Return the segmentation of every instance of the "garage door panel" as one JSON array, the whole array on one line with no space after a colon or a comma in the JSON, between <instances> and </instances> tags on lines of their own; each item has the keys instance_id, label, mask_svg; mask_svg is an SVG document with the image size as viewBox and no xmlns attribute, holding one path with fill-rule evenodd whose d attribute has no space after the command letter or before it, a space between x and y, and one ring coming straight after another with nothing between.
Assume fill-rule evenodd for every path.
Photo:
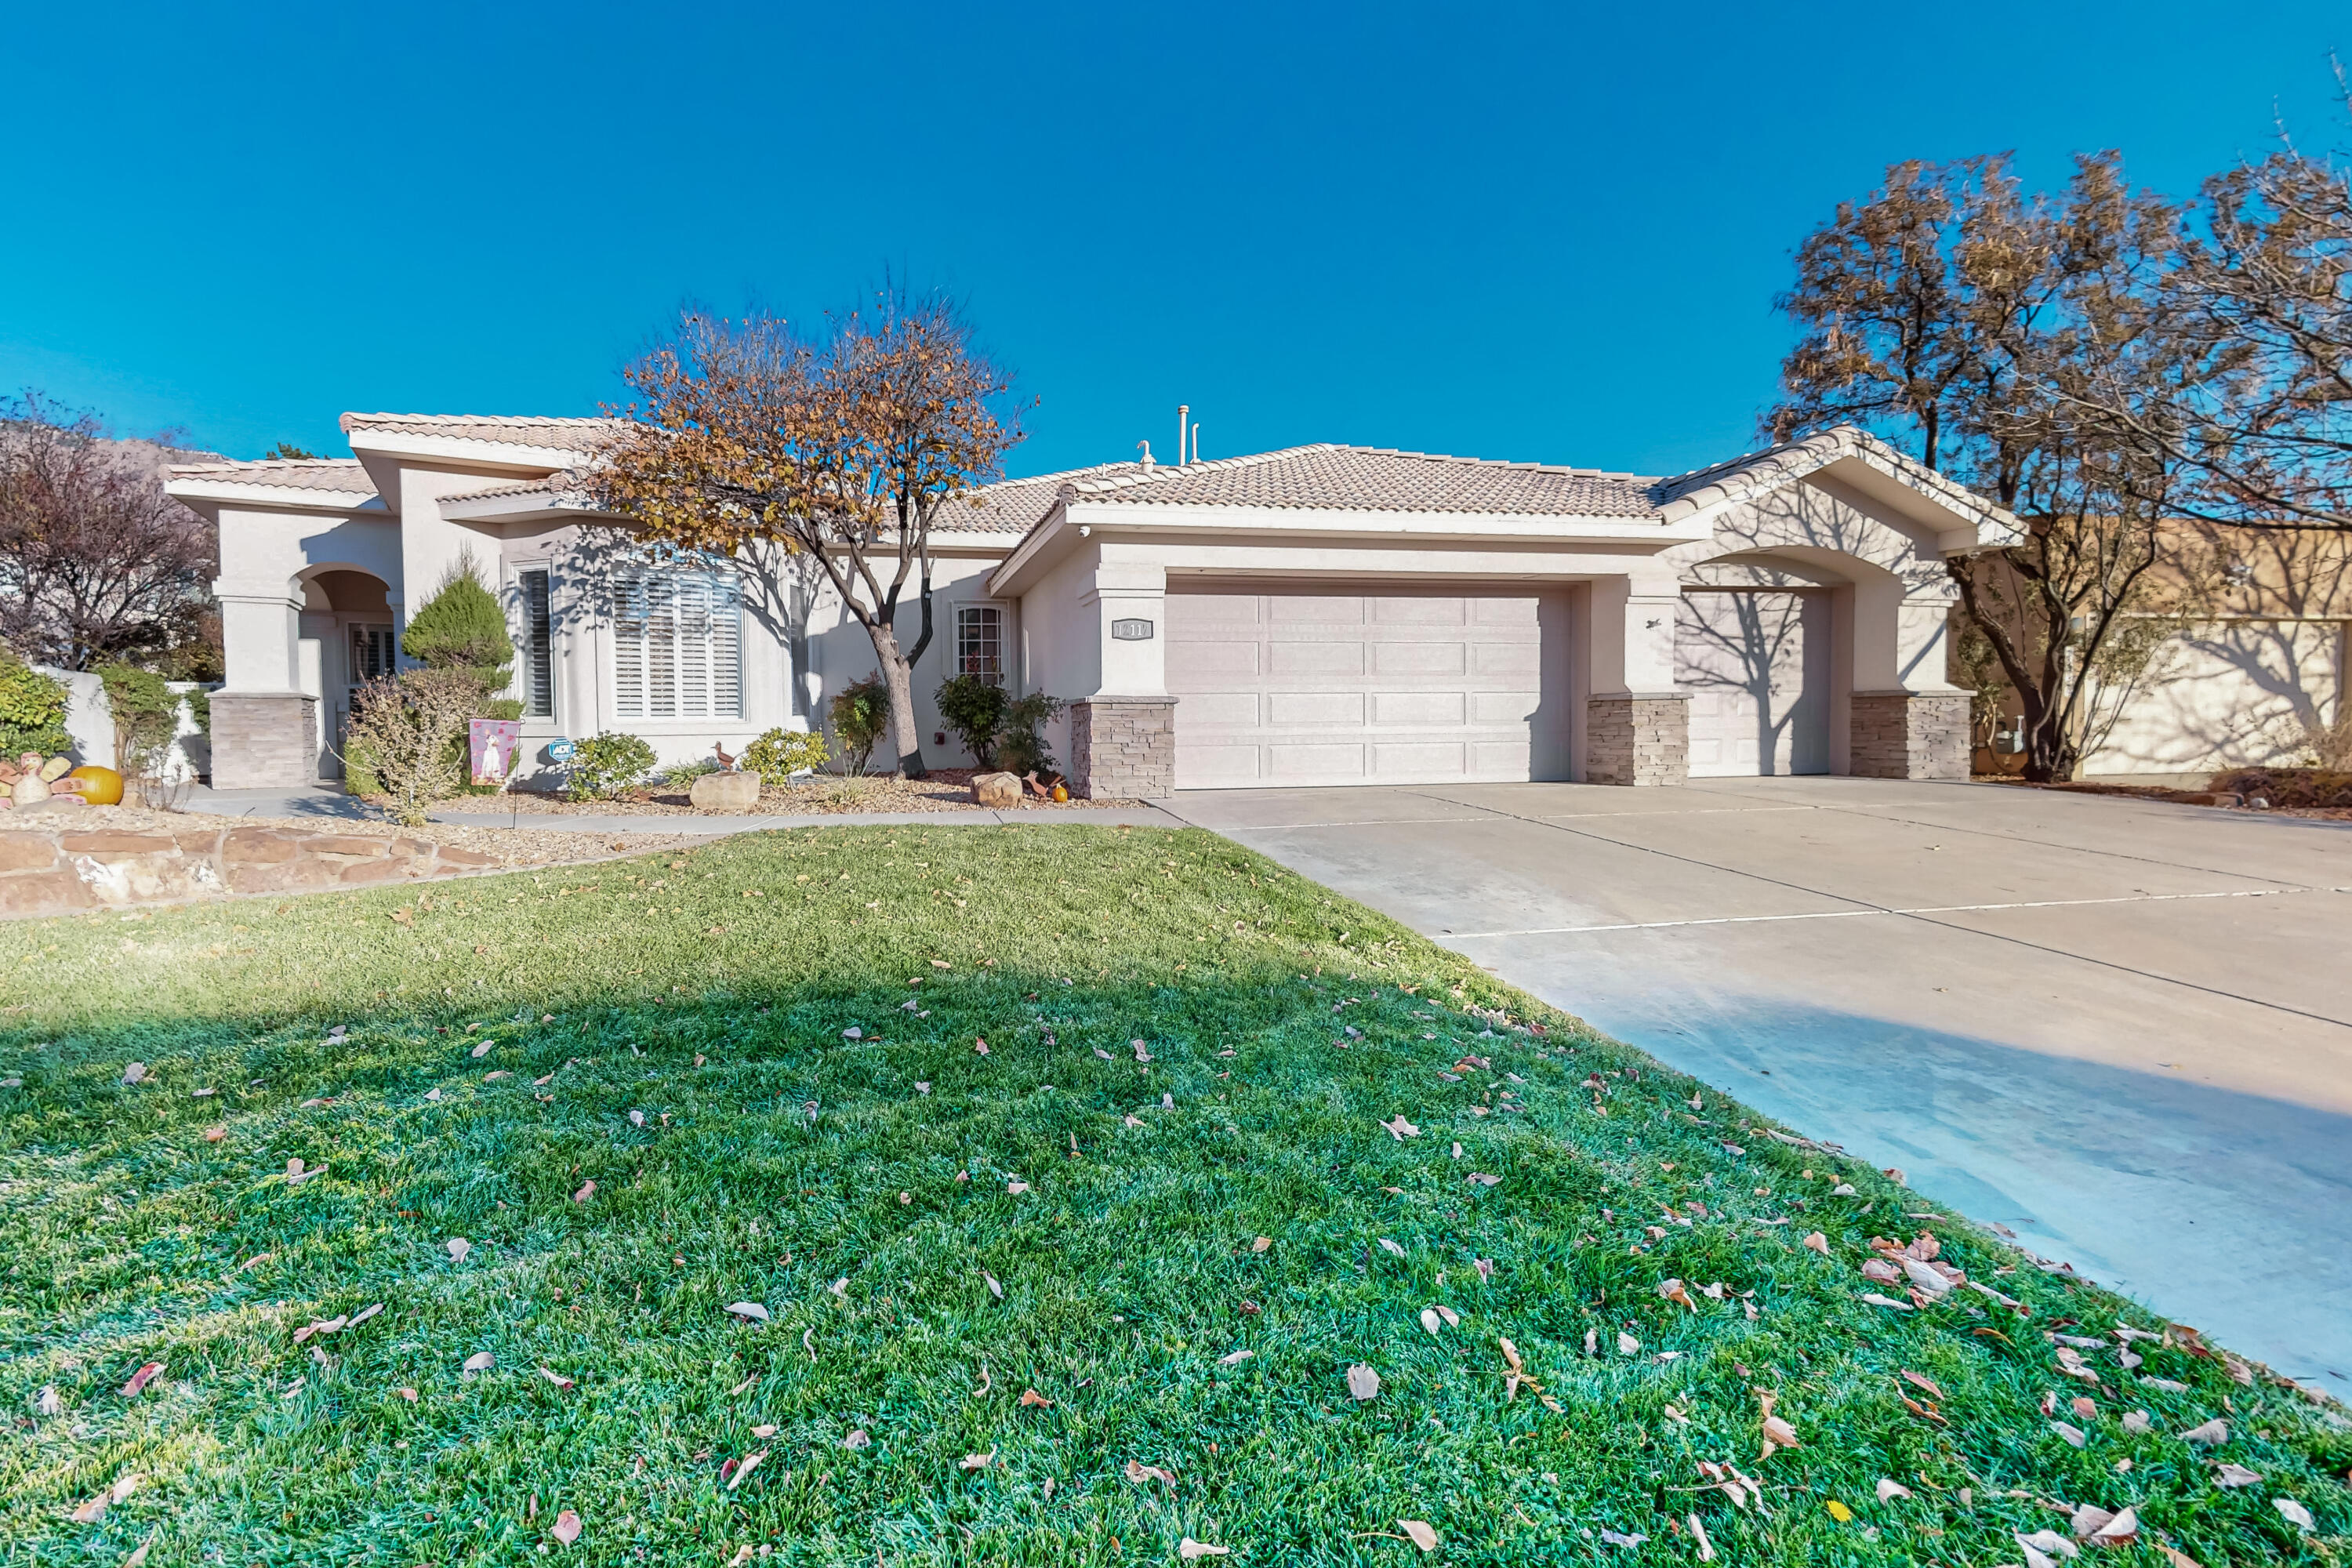
<instances>
[{"instance_id":1,"label":"garage door panel","mask_svg":"<svg viewBox=\"0 0 2352 1568\"><path fill-rule=\"evenodd\" d=\"M1466 664L1465 646L1460 640L1443 642L1378 643L1372 647L1374 673L1385 676L1458 677L1465 673Z\"/></svg>"},{"instance_id":2,"label":"garage door panel","mask_svg":"<svg viewBox=\"0 0 2352 1568\"><path fill-rule=\"evenodd\" d=\"M1562 765L1565 736L1536 735L1537 723L1564 724L1564 691L1548 704L1544 695L1565 675L1542 657L1546 623L1536 595L1293 594L1192 595L1178 589L1170 595L1170 689L1177 693L1177 782L1181 787L1528 779L1540 756L1555 771ZM1255 649L1255 668L1231 647L1244 643Z\"/></svg>"},{"instance_id":3,"label":"garage door panel","mask_svg":"<svg viewBox=\"0 0 2352 1568\"><path fill-rule=\"evenodd\" d=\"M1372 695L1373 721L1381 725L1435 725L1460 726L1465 721L1465 695L1459 692L1380 692Z\"/></svg>"},{"instance_id":4,"label":"garage door panel","mask_svg":"<svg viewBox=\"0 0 2352 1568\"><path fill-rule=\"evenodd\" d=\"M1276 742L1265 747L1271 775L1277 779L1360 779L1364 773L1364 746L1360 743L1327 743Z\"/></svg>"},{"instance_id":5,"label":"garage door panel","mask_svg":"<svg viewBox=\"0 0 2352 1568\"><path fill-rule=\"evenodd\" d=\"M1255 691L1188 692L1180 698L1189 723L1203 728L1255 729L1262 720L1262 695Z\"/></svg>"},{"instance_id":6,"label":"garage door panel","mask_svg":"<svg viewBox=\"0 0 2352 1568\"><path fill-rule=\"evenodd\" d=\"M1267 721L1276 725L1341 725L1359 728L1365 722L1365 696L1360 691L1340 692L1276 692L1268 695Z\"/></svg>"},{"instance_id":7,"label":"garage door panel","mask_svg":"<svg viewBox=\"0 0 2352 1568\"><path fill-rule=\"evenodd\" d=\"M1300 642L1275 640L1265 645L1268 652L1267 668L1274 677L1306 676L1359 676L1363 673L1364 651L1361 642Z\"/></svg>"},{"instance_id":8,"label":"garage door panel","mask_svg":"<svg viewBox=\"0 0 2352 1568\"><path fill-rule=\"evenodd\" d=\"M1427 597L1383 597L1371 600L1373 623L1388 626L1436 626L1458 627L1465 624L1465 601L1458 598Z\"/></svg>"}]
</instances>

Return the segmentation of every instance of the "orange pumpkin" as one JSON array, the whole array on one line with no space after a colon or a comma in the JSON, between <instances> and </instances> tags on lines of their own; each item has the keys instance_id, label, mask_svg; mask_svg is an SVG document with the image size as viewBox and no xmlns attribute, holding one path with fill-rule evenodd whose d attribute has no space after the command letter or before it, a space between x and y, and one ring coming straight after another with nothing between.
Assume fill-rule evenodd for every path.
<instances>
[{"instance_id":1,"label":"orange pumpkin","mask_svg":"<svg viewBox=\"0 0 2352 1568\"><path fill-rule=\"evenodd\" d=\"M1053 788L1051 795L1054 801L1057 803L1066 803L1070 798L1069 792L1066 784L1056 783Z\"/></svg>"},{"instance_id":2,"label":"orange pumpkin","mask_svg":"<svg viewBox=\"0 0 2352 1568\"><path fill-rule=\"evenodd\" d=\"M85 764L71 771L67 777L81 781L80 796L86 804L109 805L120 804L123 794L123 778L115 769L94 764Z\"/></svg>"}]
</instances>

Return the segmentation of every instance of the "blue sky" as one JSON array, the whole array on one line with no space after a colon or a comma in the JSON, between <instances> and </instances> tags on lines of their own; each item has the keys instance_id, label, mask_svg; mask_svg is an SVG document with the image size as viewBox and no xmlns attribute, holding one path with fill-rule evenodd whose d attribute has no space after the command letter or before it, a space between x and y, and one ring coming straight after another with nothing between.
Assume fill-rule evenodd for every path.
<instances>
[{"instance_id":1,"label":"blue sky","mask_svg":"<svg viewBox=\"0 0 2352 1568\"><path fill-rule=\"evenodd\" d=\"M2341 4L1859 5L266 5L25 6L9 22L12 228L0 250L0 387L36 386L140 435L167 426L238 458L282 438L338 454L341 410L587 414L620 394L617 369L687 301L802 314L850 300L884 271L954 291L1038 405L1009 467L1021 474L1169 449L1177 402L1193 404L1210 458L1321 439L1671 473L1748 448L1788 335L1769 308L1800 238L1893 160L2014 149L2030 182L2057 184L2072 151L2118 146L2138 183L2185 195L2213 169L2267 149L2281 115L2309 146L2352 141L2330 94L2329 49L2352 46Z\"/></svg>"}]
</instances>

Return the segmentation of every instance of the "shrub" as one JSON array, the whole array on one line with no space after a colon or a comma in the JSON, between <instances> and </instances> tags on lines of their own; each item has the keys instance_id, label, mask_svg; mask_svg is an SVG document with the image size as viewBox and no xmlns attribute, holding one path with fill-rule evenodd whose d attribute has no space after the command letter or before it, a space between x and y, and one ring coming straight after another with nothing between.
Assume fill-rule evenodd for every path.
<instances>
[{"instance_id":1,"label":"shrub","mask_svg":"<svg viewBox=\"0 0 2352 1568\"><path fill-rule=\"evenodd\" d=\"M656 756L650 744L638 736L609 731L579 742L568 767L564 793L568 798L578 800L611 798L645 778L654 767Z\"/></svg>"},{"instance_id":2,"label":"shrub","mask_svg":"<svg viewBox=\"0 0 2352 1568\"><path fill-rule=\"evenodd\" d=\"M1042 727L1067 706L1062 700L1037 691L1008 702L997 742L997 752L1002 767L1016 773L1051 774L1056 765L1043 736Z\"/></svg>"},{"instance_id":3,"label":"shrub","mask_svg":"<svg viewBox=\"0 0 2352 1568\"><path fill-rule=\"evenodd\" d=\"M402 636L401 647L407 657L435 669L468 668L480 671L485 691L502 689L510 677L514 650L504 613L489 588L481 580L471 552L463 552L448 571L433 595L417 609Z\"/></svg>"},{"instance_id":4,"label":"shrub","mask_svg":"<svg viewBox=\"0 0 2352 1568\"><path fill-rule=\"evenodd\" d=\"M821 733L791 731L778 727L764 733L749 746L739 761L741 767L759 773L766 784L781 787L795 773L818 770L828 759L828 750Z\"/></svg>"},{"instance_id":5,"label":"shrub","mask_svg":"<svg viewBox=\"0 0 2352 1568\"><path fill-rule=\"evenodd\" d=\"M0 646L0 754L11 759L29 751L47 756L65 753L72 744L64 724L69 692L64 683L38 672Z\"/></svg>"},{"instance_id":6,"label":"shrub","mask_svg":"<svg viewBox=\"0 0 2352 1568\"><path fill-rule=\"evenodd\" d=\"M115 742L115 768L127 778L145 778L158 775L178 730L182 699L160 674L126 664L114 664L99 668L112 721Z\"/></svg>"},{"instance_id":7,"label":"shrub","mask_svg":"<svg viewBox=\"0 0 2352 1568\"><path fill-rule=\"evenodd\" d=\"M873 751L888 731L888 696L887 687L877 675L846 686L829 704L829 715L834 729L848 755L851 773L864 773Z\"/></svg>"},{"instance_id":8,"label":"shrub","mask_svg":"<svg viewBox=\"0 0 2352 1568\"><path fill-rule=\"evenodd\" d=\"M976 674L963 673L944 681L935 692L935 704L948 728L955 732L980 768L992 771L998 766L996 753L1009 702L1003 685Z\"/></svg>"},{"instance_id":9,"label":"shrub","mask_svg":"<svg viewBox=\"0 0 2352 1568\"><path fill-rule=\"evenodd\" d=\"M661 783L678 788L690 788L695 780L704 775L720 771L720 764L714 759L705 758L674 764L660 771L658 777Z\"/></svg>"},{"instance_id":10,"label":"shrub","mask_svg":"<svg viewBox=\"0 0 2352 1568\"><path fill-rule=\"evenodd\" d=\"M479 704L480 682L473 670L424 669L368 681L357 694L348 729L352 750L364 754L371 780L390 798L389 810L395 820L405 826L423 826L431 804L456 793L456 782L446 760L453 737L462 745L467 722Z\"/></svg>"}]
</instances>

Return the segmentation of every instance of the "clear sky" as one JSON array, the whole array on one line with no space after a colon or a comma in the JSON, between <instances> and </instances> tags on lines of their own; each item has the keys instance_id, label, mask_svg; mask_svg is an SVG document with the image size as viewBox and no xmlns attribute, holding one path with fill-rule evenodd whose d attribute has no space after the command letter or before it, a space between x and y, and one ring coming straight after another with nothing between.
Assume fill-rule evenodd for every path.
<instances>
[{"instance_id":1,"label":"clear sky","mask_svg":"<svg viewBox=\"0 0 2352 1568\"><path fill-rule=\"evenodd\" d=\"M12 135L0 258L0 388L35 386L139 435L168 426L238 458L283 439L341 455L341 410L587 414L621 394L616 371L685 301L802 314L852 300L885 270L955 293L1038 405L1009 467L1020 474L1130 457L1139 437L1169 456L1177 402L1193 404L1209 458L1321 439L1671 473L1748 449L1788 334L1769 308L1801 237L1895 160L2014 149L2030 182L2057 184L2073 151L2120 147L2140 184L2187 195L2206 173L2271 146L2281 116L2307 146L2352 142L2332 92L2329 50L2352 51L2352 9L2322 3L1605 5L1000 5L278 4L21 5L0 37Z\"/></svg>"}]
</instances>

